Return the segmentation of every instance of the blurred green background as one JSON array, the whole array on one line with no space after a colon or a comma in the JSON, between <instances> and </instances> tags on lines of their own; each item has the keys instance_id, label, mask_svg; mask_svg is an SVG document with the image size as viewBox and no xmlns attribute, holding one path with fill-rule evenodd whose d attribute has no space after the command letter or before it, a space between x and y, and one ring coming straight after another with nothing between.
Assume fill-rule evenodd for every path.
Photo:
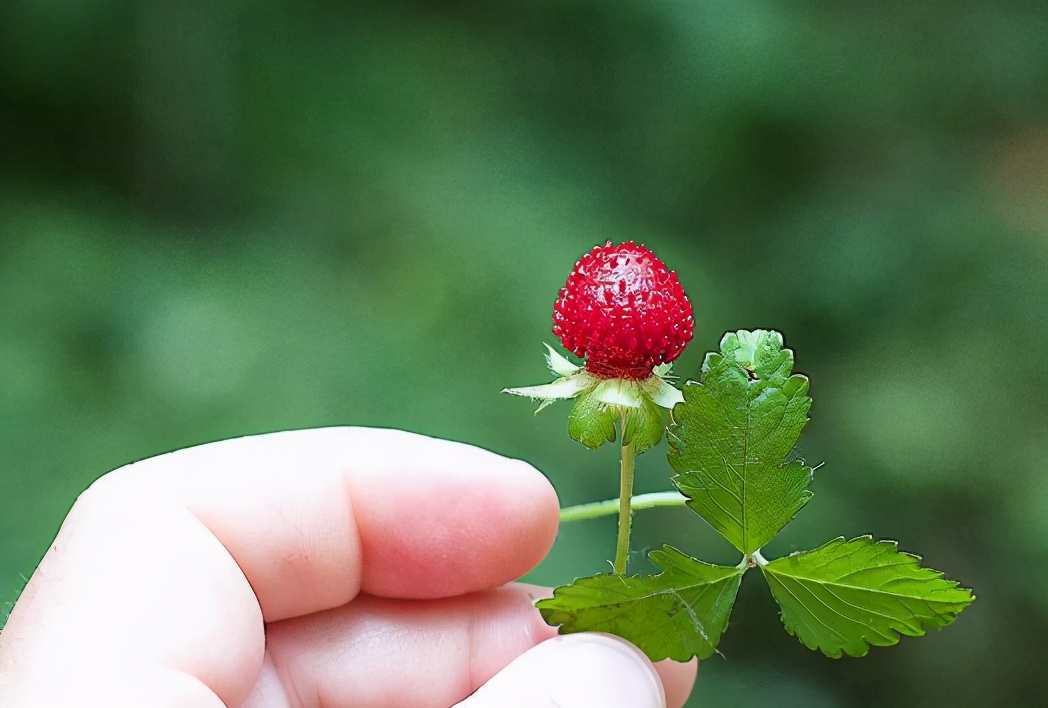
<instances>
[{"instance_id":1,"label":"blurred green background","mask_svg":"<svg viewBox=\"0 0 1048 708\"><path fill-rule=\"evenodd\" d=\"M1048 6L1043 2L709 2L411 3L10 0L0 10L2 164L0 171L0 600L9 608L79 492L102 473L129 461L206 441L264 431L338 424L390 426L466 441L529 460L549 474L566 505L616 495L616 450L588 451L567 439L565 404L533 417L530 403L498 393L504 386L542 383L552 301L576 257L604 239L644 241L678 272L696 307L696 338L676 369L688 378L727 328L780 328L812 382L813 415L800 448L810 462L822 461L813 499L768 555L813 547L838 534L888 536L974 588L980 599L946 630L853 660L829 661L786 635L760 577L747 575L719 657L703 664L693 706L1044 706L1048 701ZM613 551L613 519L564 527L551 555L530 578L548 584L604 569ZM639 552L667 541L710 561L736 561L726 544L685 510L641 512L633 545ZM669 488L663 447L639 458L639 492Z\"/></svg>"}]
</instances>

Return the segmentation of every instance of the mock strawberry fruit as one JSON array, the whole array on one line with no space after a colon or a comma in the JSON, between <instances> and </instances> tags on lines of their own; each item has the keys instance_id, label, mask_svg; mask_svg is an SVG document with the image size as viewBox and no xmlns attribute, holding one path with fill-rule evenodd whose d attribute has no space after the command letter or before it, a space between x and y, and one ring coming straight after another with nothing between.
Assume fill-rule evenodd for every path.
<instances>
[{"instance_id":1,"label":"mock strawberry fruit","mask_svg":"<svg viewBox=\"0 0 1048 708\"><path fill-rule=\"evenodd\" d=\"M639 380L650 377L655 366L672 361L679 356L693 335L693 310L677 277L646 247L629 241L614 247L610 241L580 258L574 267L554 306L553 331L567 350L585 359L585 369L597 377Z\"/></svg>"},{"instance_id":2,"label":"mock strawberry fruit","mask_svg":"<svg viewBox=\"0 0 1048 708\"><path fill-rule=\"evenodd\" d=\"M508 393L540 400L539 411L556 400L575 399L568 423L569 436L591 449L615 440L617 435L638 454L658 443L665 430L664 412L684 400L681 391L669 382L671 365L693 336L692 308L677 278L651 251L630 241L614 247L610 242L595 248L576 263L554 306L554 332L568 350L585 359L584 367L576 365L547 345L547 366L556 379L548 384L504 389Z\"/></svg>"}]
</instances>

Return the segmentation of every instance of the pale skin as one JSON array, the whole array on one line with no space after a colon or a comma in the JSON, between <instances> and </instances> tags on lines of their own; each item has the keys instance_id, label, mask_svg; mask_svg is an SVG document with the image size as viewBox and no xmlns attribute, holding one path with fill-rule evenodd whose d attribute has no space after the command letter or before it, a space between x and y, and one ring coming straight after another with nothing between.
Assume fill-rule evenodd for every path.
<instances>
[{"instance_id":1,"label":"pale skin","mask_svg":"<svg viewBox=\"0 0 1048 708\"><path fill-rule=\"evenodd\" d=\"M681 708L697 675L695 663L650 662L628 642L597 633L556 637L531 604L549 590L513 582L543 559L558 532L558 499L547 479L530 465L473 447L393 430L333 428L257 436L191 448L130 465L104 476L77 500L0 634L0 705L10 707L56 705L99 706L402 707Z\"/></svg>"}]
</instances>

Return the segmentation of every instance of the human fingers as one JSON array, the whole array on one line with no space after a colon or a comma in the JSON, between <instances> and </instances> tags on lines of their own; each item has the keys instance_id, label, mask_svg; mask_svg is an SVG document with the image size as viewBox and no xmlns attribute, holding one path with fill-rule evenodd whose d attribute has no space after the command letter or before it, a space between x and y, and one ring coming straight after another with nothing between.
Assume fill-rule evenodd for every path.
<instances>
[{"instance_id":1,"label":"human fingers","mask_svg":"<svg viewBox=\"0 0 1048 708\"><path fill-rule=\"evenodd\" d=\"M555 630L544 624L533 606L534 598L548 595L548 589L518 583L496 589L454 598L425 601L410 601L361 595L351 604L321 613L274 623L267 630L267 666L247 705L256 708L289 704L304 707L325 705L351 705L361 708L411 705L415 708L445 707L463 699L533 646L556 635ZM662 661L656 665L671 706L682 706L694 680L696 666Z\"/></svg>"},{"instance_id":2,"label":"human fingers","mask_svg":"<svg viewBox=\"0 0 1048 708\"><path fill-rule=\"evenodd\" d=\"M98 677L102 684L119 682L135 671L185 683L201 694L236 705L248 693L263 666L263 623L340 606L362 590L377 595L416 597L450 596L499 585L527 571L545 554L556 532L557 500L547 481L531 467L475 448L396 431L343 428L266 435L207 445L144 461L107 475L80 498L12 614L0 640L0 674L16 667L20 679L0 688L0 698L19 695L19 685L63 689L45 678L68 669ZM163 681L143 704L162 705ZM75 704L92 705L92 697L76 688Z\"/></svg>"},{"instance_id":3,"label":"human fingers","mask_svg":"<svg viewBox=\"0 0 1048 708\"><path fill-rule=\"evenodd\" d=\"M682 708L692 693L696 680L698 668L698 659L693 658L688 662L677 662L669 659L661 661L655 663L655 667L660 676L665 690L667 708Z\"/></svg>"},{"instance_id":4,"label":"human fingers","mask_svg":"<svg viewBox=\"0 0 1048 708\"><path fill-rule=\"evenodd\" d=\"M636 647L610 634L580 633L550 639L524 653L467 699L456 705L460 708L666 708L666 695L659 675L649 660Z\"/></svg>"},{"instance_id":5,"label":"human fingers","mask_svg":"<svg viewBox=\"0 0 1048 708\"><path fill-rule=\"evenodd\" d=\"M555 630L544 624L532 601L538 593L523 584L513 584L459 597L419 601L359 595L352 603L327 611L270 624L267 629L266 669L244 707L256 708L290 704L302 708L343 705L365 708L408 706L415 708L444 708L462 699L530 647L555 635Z\"/></svg>"}]
</instances>

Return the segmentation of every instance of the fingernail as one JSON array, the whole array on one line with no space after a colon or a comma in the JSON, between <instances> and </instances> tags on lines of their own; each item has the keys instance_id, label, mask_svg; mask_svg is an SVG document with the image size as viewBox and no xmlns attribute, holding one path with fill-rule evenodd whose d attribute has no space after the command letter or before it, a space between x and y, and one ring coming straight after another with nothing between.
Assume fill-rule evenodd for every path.
<instances>
[{"instance_id":1,"label":"fingernail","mask_svg":"<svg viewBox=\"0 0 1048 708\"><path fill-rule=\"evenodd\" d=\"M665 708L665 695L661 681L647 657L634 646L616 637L594 633L579 633L547 640L555 644L549 648L557 655L559 669L549 680L546 686L554 705L578 708L597 706L604 708L628 707L633 708Z\"/></svg>"}]
</instances>

